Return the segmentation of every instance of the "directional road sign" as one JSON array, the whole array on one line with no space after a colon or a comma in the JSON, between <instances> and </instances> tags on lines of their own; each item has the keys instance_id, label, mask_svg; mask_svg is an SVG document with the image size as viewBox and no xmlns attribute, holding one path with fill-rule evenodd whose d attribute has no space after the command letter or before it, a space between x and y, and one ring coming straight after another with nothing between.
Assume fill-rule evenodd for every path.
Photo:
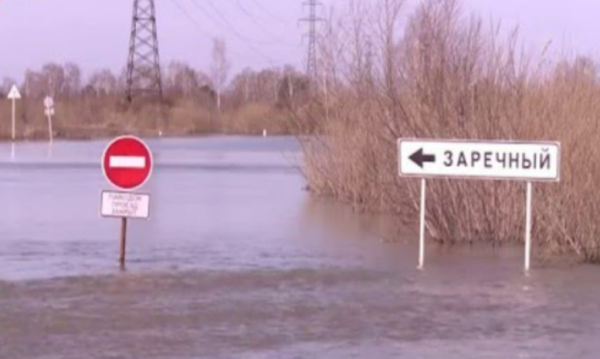
<instances>
[{"instance_id":1,"label":"directional road sign","mask_svg":"<svg viewBox=\"0 0 600 359\"><path fill-rule=\"evenodd\" d=\"M555 142L484 141L446 140L400 139L398 143L399 157L399 172L401 176L409 176L422 178L433 177L455 177L489 179L505 179L535 181L559 181L560 175L560 144Z\"/></svg>"},{"instance_id":2,"label":"directional road sign","mask_svg":"<svg viewBox=\"0 0 600 359\"><path fill-rule=\"evenodd\" d=\"M142 186L149 178L151 174L153 165L153 161L151 152L148 146L139 138L132 136L123 136L115 139L106 147L102 159L102 168L105 176L109 182L120 189L129 190L133 190Z\"/></svg>"}]
</instances>

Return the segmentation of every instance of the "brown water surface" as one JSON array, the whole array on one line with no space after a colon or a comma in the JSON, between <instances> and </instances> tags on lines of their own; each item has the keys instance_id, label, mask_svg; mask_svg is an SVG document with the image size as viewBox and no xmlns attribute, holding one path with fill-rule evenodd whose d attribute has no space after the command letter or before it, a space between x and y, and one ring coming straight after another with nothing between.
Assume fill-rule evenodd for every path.
<instances>
[{"instance_id":1,"label":"brown water surface","mask_svg":"<svg viewBox=\"0 0 600 359\"><path fill-rule=\"evenodd\" d=\"M149 141L158 164L150 183L142 190L152 194L152 219L130 223L127 269L121 272L117 266L119 220L98 218L100 191L109 188L98 167L105 142L57 142L51 148L45 143L17 143L12 157L11 144L0 144L0 358L17 359L155 358L160 359L224 358L323 358L332 359L441 358L599 358L600 347L600 269L592 266L556 267L536 265L530 276L522 275L522 249L441 249L428 246L426 271L415 270L417 252L412 235L397 235L391 220L353 214L345 207L312 199L302 188L306 185L295 167L299 160L298 147L290 138L215 137L200 139L157 139Z\"/></svg>"}]
</instances>

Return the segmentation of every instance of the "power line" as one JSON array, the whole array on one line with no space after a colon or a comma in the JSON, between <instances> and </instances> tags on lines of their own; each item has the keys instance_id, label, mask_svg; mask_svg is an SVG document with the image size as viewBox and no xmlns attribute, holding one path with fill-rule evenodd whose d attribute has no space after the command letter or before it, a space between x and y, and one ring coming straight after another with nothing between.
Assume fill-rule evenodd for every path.
<instances>
[{"instance_id":1,"label":"power line","mask_svg":"<svg viewBox=\"0 0 600 359\"><path fill-rule=\"evenodd\" d=\"M172 2L179 11L182 12L185 17L202 32L205 36L209 37L209 39L213 39L215 36L204 28L200 23L198 20L193 17L186 11L185 7L181 5L178 1L179 0L173 0L173 2Z\"/></svg>"},{"instance_id":2,"label":"power line","mask_svg":"<svg viewBox=\"0 0 600 359\"><path fill-rule=\"evenodd\" d=\"M238 32L224 17L220 11L215 7L213 3L209 1L208 3L215 11L222 21L222 25L229 27L230 31L239 39L240 39L245 46L256 54L263 58L272 65L273 65L277 62L275 61L250 43L254 41L245 37ZM209 18L214 21L214 17L210 15L204 7L200 5L197 0L191 0L193 4Z\"/></svg>"},{"instance_id":3,"label":"power line","mask_svg":"<svg viewBox=\"0 0 600 359\"><path fill-rule=\"evenodd\" d=\"M282 21L274 15L257 1L258 0L252 0L252 1L255 5L258 8L264 13L266 14L274 20L275 20L281 23Z\"/></svg>"},{"instance_id":4,"label":"power line","mask_svg":"<svg viewBox=\"0 0 600 359\"><path fill-rule=\"evenodd\" d=\"M196 0L191 0L193 4L209 18L214 21L217 21L231 33L242 41L256 44L260 44L264 45L273 44L273 42L271 41L264 42L251 39L245 36L237 30L233 24L227 20L227 19L223 14L211 1L207 1L207 3L216 14L217 15L217 19L213 16Z\"/></svg>"},{"instance_id":5,"label":"power line","mask_svg":"<svg viewBox=\"0 0 600 359\"><path fill-rule=\"evenodd\" d=\"M184 16L203 32L211 38L215 37L209 32L194 18L189 14L186 10L178 1L179 0L172 0L172 2L176 7L179 10L184 14Z\"/></svg>"},{"instance_id":6,"label":"power line","mask_svg":"<svg viewBox=\"0 0 600 359\"><path fill-rule=\"evenodd\" d=\"M212 39L216 36L208 30L202 25L201 21L199 21L187 11L186 7L181 4L178 0L172 0L172 4L177 8L177 10L183 14L189 22L190 22L202 33L201 36L204 37L208 36ZM268 62L272 66L279 66L284 64L288 62L283 61L275 60L263 52L259 50L256 46L253 46L242 38L236 36L247 48ZM216 20L199 4L194 1L193 3L203 14L209 18L214 22ZM247 54L232 49L234 53L238 56L243 57Z\"/></svg>"},{"instance_id":7,"label":"power line","mask_svg":"<svg viewBox=\"0 0 600 359\"><path fill-rule=\"evenodd\" d=\"M241 0L235 0L238 7L247 17L249 17L251 21L255 23L255 25L259 28L266 34L271 35L271 33L267 30L265 28L246 8L240 1ZM277 41L281 41L281 38L277 39L275 40Z\"/></svg>"}]
</instances>

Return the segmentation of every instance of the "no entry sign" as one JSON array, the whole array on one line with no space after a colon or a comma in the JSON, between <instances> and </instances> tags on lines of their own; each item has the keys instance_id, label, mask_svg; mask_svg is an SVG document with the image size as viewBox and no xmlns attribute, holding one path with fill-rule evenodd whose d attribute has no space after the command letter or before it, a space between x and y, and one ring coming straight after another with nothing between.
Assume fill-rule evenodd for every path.
<instances>
[{"instance_id":1,"label":"no entry sign","mask_svg":"<svg viewBox=\"0 0 600 359\"><path fill-rule=\"evenodd\" d=\"M133 190L142 186L149 178L151 174L153 165L153 161L151 152L147 145L139 138L132 136L123 136L115 139L107 146L103 154L102 161L102 166L103 172L108 181L115 186L121 189L128 190Z\"/></svg>"}]
</instances>

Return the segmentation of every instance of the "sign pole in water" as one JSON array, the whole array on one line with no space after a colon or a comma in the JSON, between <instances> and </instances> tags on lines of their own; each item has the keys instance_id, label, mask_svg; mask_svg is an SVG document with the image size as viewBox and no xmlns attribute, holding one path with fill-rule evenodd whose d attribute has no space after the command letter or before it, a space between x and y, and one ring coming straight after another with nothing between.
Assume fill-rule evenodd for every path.
<instances>
[{"instance_id":1,"label":"sign pole in water","mask_svg":"<svg viewBox=\"0 0 600 359\"><path fill-rule=\"evenodd\" d=\"M420 238L419 243L419 269L424 267L424 254L425 208L426 178L455 178L489 180L512 180L527 181L525 251L525 270L529 271L531 260L532 182L537 181L556 182L560 181L560 143L554 142L485 141L459 140L398 139L399 161L399 175L405 177L416 177L421 179Z\"/></svg>"},{"instance_id":2,"label":"sign pole in water","mask_svg":"<svg viewBox=\"0 0 600 359\"><path fill-rule=\"evenodd\" d=\"M426 180L423 178L421 181L421 190L420 213L420 227L419 250L419 264L418 269L424 269L425 243L425 223L426 201Z\"/></svg>"},{"instance_id":3,"label":"sign pole in water","mask_svg":"<svg viewBox=\"0 0 600 359\"><path fill-rule=\"evenodd\" d=\"M19 91L16 85L13 85L7 97L7 98L11 100L12 104L11 118L12 118L11 128L12 128L11 134L11 138L14 143L16 136L16 101L17 99L21 99L21 96Z\"/></svg>"},{"instance_id":4,"label":"sign pole in water","mask_svg":"<svg viewBox=\"0 0 600 359\"><path fill-rule=\"evenodd\" d=\"M121 226L120 247L120 252L119 261L122 267L125 265L126 255L126 242L127 222L127 218L122 216L121 221Z\"/></svg>"},{"instance_id":5,"label":"sign pole in water","mask_svg":"<svg viewBox=\"0 0 600 359\"><path fill-rule=\"evenodd\" d=\"M48 96L44 99L45 113L46 117L47 115L48 122L49 142L52 143L53 141L53 135L52 116L53 116L55 112L54 107L54 101L52 97Z\"/></svg>"},{"instance_id":6,"label":"sign pole in water","mask_svg":"<svg viewBox=\"0 0 600 359\"><path fill-rule=\"evenodd\" d=\"M102 169L107 181L122 191L103 191L101 195L101 217L121 218L120 254L119 261L122 267L125 266L127 221L128 218L139 219L149 219L150 195L131 192L144 185L150 177L153 166L152 154L148 146L141 140L133 136L122 136L111 141L104 151L102 158Z\"/></svg>"},{"instance_id":7,"label":"sign pole in water","mask_svg":"<svg viewBox=\"0 0 600 359\"><path fill-rule=\"evenodd\" d=\"M525 262L524 267L527 272L530 268L531 246L531 234L532 200L532 183L527 181L526 208L526 223L525 246Z\"/></svg>"}]
</instances>

